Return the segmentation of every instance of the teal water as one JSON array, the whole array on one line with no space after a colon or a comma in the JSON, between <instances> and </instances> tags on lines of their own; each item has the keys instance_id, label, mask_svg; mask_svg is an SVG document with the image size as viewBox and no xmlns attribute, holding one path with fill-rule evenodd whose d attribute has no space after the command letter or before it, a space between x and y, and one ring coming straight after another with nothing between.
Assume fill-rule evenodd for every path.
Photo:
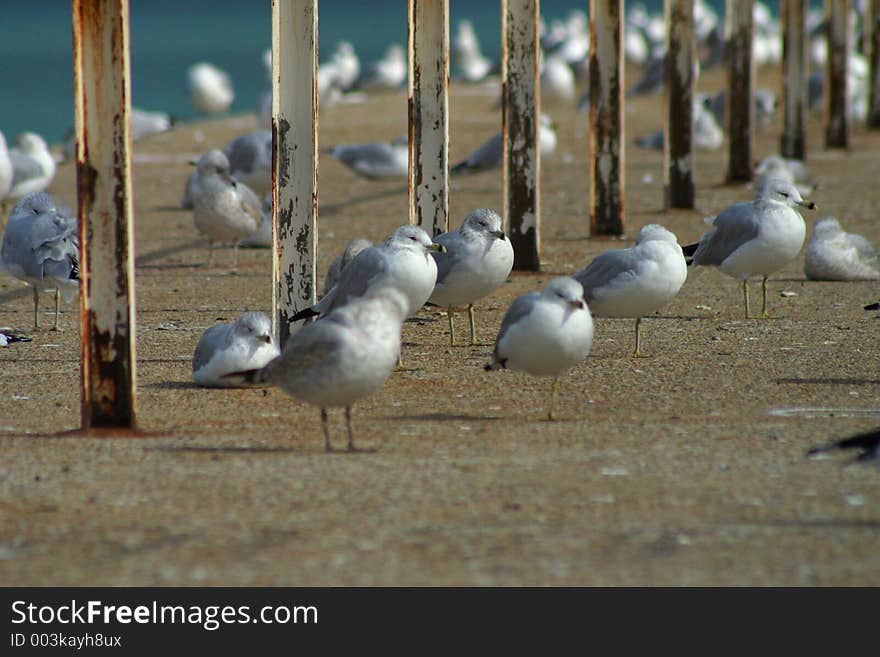
<instances>
[{"instance_id":1,"label":"teal water","mask_svg":"<svg viewBox=\"0 0 880 657\"><path fill-rule=\"evenodd\" d=\"M131 57L133 105L143 109L167 111L185 121L195 118L186 91L186 68L197 61L208 61L229 72L237 94L230 113L254 112L261 93L269 88L261 61L262 52L271 44L271 6L269 0L131 0ZM73 122L71 1L67 0L0 0L0 128L11 142L20 131L30 130L42 133L49 143L58 142ZM351 40L363 64L379 58L391 43L406 44L407 0L319 0L319 51L326 60L339 40ZM453 32L458 21L466 17L473 22L485 54L495 58L500 48L500 0L450 0L450 25ZM574 8L588 9L589 0L541 0L541 13L546 19L563 18ZM643 3L652 11L660 11L663 0L648 0ZM778 1L767 3L776 13ZM712 4L723 8L723 0L715 0Z\"/></svg>"}]
</instances>

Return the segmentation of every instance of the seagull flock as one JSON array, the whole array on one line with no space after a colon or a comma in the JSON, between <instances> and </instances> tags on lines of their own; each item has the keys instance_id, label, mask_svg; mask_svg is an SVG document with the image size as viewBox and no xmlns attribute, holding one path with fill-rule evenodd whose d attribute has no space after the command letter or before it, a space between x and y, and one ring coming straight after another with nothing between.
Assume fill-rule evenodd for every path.
<instances>
[{"instance_id":1,"label":"seagull flock","mask_svg":"<svg viewBox=\"0 0 880 657\"><path fill-rule=\"evenodd\" d=\"M326 451L332 451L327 408L344 407L348 434L347 451L357 451L351 420L352 404L381 388L401 362L402 324L430 304L448 315L450 347L457 347L454 312L468 311L471 347L478 346L474 307L503 286L514 266L514 251L497 211L481 207L468 213L458 228L432 237L415 225L398 226L381 245L356 236L329 266L321 300L293 315L289 340L280 351L267 315L247 311L233 323L210 326L198 341L192 361L192 381L202 387L278 386L295 398L320 408ZM672 301L686 282L689 268L707 265L741 282L745 317L750 318L748 279L762 280L762 317L769 316L767 278L793 261L805 245L807 230L801 211L817 208L808 198L817 188L803 162L773 155L757 165L754 199L733 204L704 219L708 227L695 243L680 245L677 236L659 223L642 226L632 247L604 251L569 277L559 277L513 300L502 320L485 370L511 369L553 379L547 418L553 420L559 377L590 355L596 318L614 317L635 319L634 357L643 357L641 321ZM55 175L55 160L41 136L27 131L10 148L0 132L0 203L15 202L8 215L0 249L0 270L33 288L35 329L39 328L39 291L55 291L55 331L60 297L70 300L79 290L77 222L70 210L55 203L46 191ZM208 266L212 266L215 242L239 246L272 247L271 168L272 132L263 129L237 137L223 147L205 151L186 181L181 206L192 210L195 229L209 240ZM575 81L588 73L589 26L582 12L573 11L568 20L542 24L541 88L544 106L575 102ZM817 219L804 261L804 273L809 280L880 280L880 258L866 238L845 232L836 217ZM399 90L407 81L404 49L393 45L381 61L361 67L351 42L342 42L318 71L321 102L338 102L381 90ZM638 5L626 16L625 56L644 67L645 75L627 91L628 97L657 91L661 86L665 27ZM388 142L340 144L323 151L357 175L369 180L407 177L409 171L406 136ZM235 96L229 75L203 61L187 70L188 91L195 110L206 115L227 112ZM472 23L463 20L451 41L454 79L477 84L499 70L481 51ZM699 148L721 148L724 97L701 95L695 100L695 139ZM721 25L712 8L700 0L694 5L702 68L717 64ZM449 169L452 175L476 175L501 167L502 143L500 131ZM780 55L780 32L759 1L756 5L756 56L773 62ZM856 447L863 461L877 456L876 432L814 448L812 453ZM539 139L542 155L552 156L557 144L554 121L542 113ZM172 129L170 117L140 112L144 134ZM775 111L775 95L766 91L755 95L760 117ZM30 339L6 328L0 334L0 347ZM662 131L637 140L640 145L662 149ZM271 54L266 51L262 62L271 72ZM826 56L814 47L813 58Z\"/></svg>"}]
</instances>

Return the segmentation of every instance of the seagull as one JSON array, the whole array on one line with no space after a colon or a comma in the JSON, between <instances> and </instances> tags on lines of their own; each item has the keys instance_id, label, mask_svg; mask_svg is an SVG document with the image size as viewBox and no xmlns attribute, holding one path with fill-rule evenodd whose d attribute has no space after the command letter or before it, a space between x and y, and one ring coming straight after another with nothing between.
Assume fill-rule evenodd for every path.
<instances>
[{"instance_id":1,"label":"seagull","mask_svg":"<svg viewBox=\"0 0 880 657\"><path fill-rule=\"evenodd\" d=\"M209 238L209 265L213 260L213 241L235 242L235 260L237 264L237 250L239 241L257 230L261 217L261 203L256 194L245 185L237 182L229 173L229 161L222 151L212 149L203 155L196 166L199 177L198 193L194 197L194 217L196 228Z\"/></svg>"},{"instance_id":2,"label":"seagull","mask_svg":"<svg viewBox=\"0 0 880 657\"><path fill-rule=\"evenodd\" d=\"M346 246L342 254L335 257L328 268L325 279L324 286L324 292L325 294L338 284L342 272L351 261L362 251L373 246L372 242L363 238L354 238Z\"/></svg>"},{"instance_id":3,"label":"seagull","mask_svg":"<svg viewBox=\"0 0 880 657\"><path fill-rule=\"evenodd\" d=\"M384 287L371 296L355 299L333 310L322 320L305 325L288 340L281 355L261 369L229 374L236 377L243 376L250 382L277 385L297 399L320 407L326 452L333 451L329 433L327 407L340 406L345 408L349 452L360 451L355 446L351 420L351 407L357 401L384 386L398 360L402 324L409 312L410 303L401 291L392 287Z\"/></svg>"},{"instance_id":4,"label":"seagull","mask_svg":"<svg viewBox=\"0 0 880 657\"><path fill-rule=\"evenodd\" d=\"M687 265L676 237L672 232L657 224L650 224L643 227L636 236L636 243L633 247L606 251L571 277L583 285L584 297L595 317L635 317L636 339L633 357L641 357L640 344L640 324L643 317L655 311L673 299L679 291L687 278Z\"/></svg>"},{"instance_id":5,"label":"seagull","mask_svg":"<svg viewBox=\"0 0 880 657\"><path fill-rule=\"evenodd\" d=\"M828 280L837 281L860 280L880 280L880 257L874 247L861 235L845 232L836 218L826 217L815 222L812 238L807 248L804 265L804 273L809 280Z\"/></svg>"},{"instance_id":6,"label":"seagull","mask_svg":"<svg viewBox=\"0 0 880 657\"><path fill-rule=\"evenodd\" d=\"M556 101L567 102L573 102L575 98L575 74L567 61L560 56L550 55L543 58L541 65L540 84L540 91L541 101L551 103Z\"/></svg>"},{"instance_id":7,"label":"seagull","mask_svg":"<svg viewBox=\"0 0 880 657\"><path fill-rule=\"evenodd\" d=\"M13 175L13 166L10 158L6 140L4 134L0 131L0 204L5 205L5 200L11 190ZM0 213L5 214L5 210L0 207Z\"/></svg>"},{"instance_id":8,"label":"seagull","mask_svg":"<svg viewBox=\"0 0 880 657\"><path fill-rule=\"evenodd\" d=\"M18 136L14 147L8 150L13 169L12 184L8 196L14 199L22 198L30 193L44 191L51 183L54 177L56 169L55 161L44 140L40 135L32 132L24 132Z\"/></svg>"},{"instance_id":9,"label":"seagull","mask_svg":"<svg viewBox=\"0 0 880 657\"><path fill-rule=\"evenodd\" d=\"M258 312L245 312L233 323L218 324L210 327L202 335L197 345L192 362L193 379L197 385L208 387L238 387L249 383L244 376L235 376L236 372L262 368L279 355L280 351L273 338L271 322L265 314Z\"/></svg>"},{"instance_id":10,"label":"seagull","mask_svg":"<svg viewBox=\"0 0 880 657\"><path fill-rule=\"evenodd\" d=\"M853 462L873 462L880 465L880 427L876 427L865 432L842 439L811 448L807 453L808 458L820 453L837 449L842 450L853 450L858 452Z\"/></svg>"},{"instance_id":11,"label":"seagull","mask_svg":"<svg viewBox=\"0 0 880 657\"><path fill-rule=\"evenodd\" d=\"M202 62L192 65L188 70L188 85L191 103L197 112L203 114L219 114L227 111L234 100L234 89L229 75L210 63Z\"/></svg>"},{"instance_id":12,"label":"seagull","mask_svg":"<svg viewBox=\"0 0 880 657\"><path fill-rule=\"evenodd\" d=\"M769 180L774 178L786 180L796 186L802 197L809 195L817 188L809 170L802 160L786 158L776 155L771 155L765 158L753 169L758 178L758 186Z\"/></svg>"},{"instance_id":13,"label":"seagull","mask_svg":"<svg viewBox=\"0 0 880 657\"><path fill-rule=\"evenodd\" d=\"M499 131L474 150L464 159L451 167L450 172L453 176L477 172L500 167L503 162L503 133ZM550 156L555 151L557 143L556 126L549 116L542 113L539 120L539 139L540 153L542 157Z\"/></svg>"},{"instance_id":14,"label":"seagull","mask_svg":"<svg viewBox=\"0 0 880 657\"><path fill-rule=\"evenodd\" d=\"M2 328L4 329L0 329L0 347L4 347L16 342L28 342L32 341L32 338L25 336L11 333L7 327Z\"/></svg>"},{"instance_id":15,"label":"seagull","mask_svg":"<svg viewBox=\"0 0 880 657\"><path fill-rule=\"evenodd\" d=\"M370 65L363 71L354 87L367 91L378 90L397 90L406 82L408 73L407 56L405 51L399 44L392 44L382 59Z\"/></svg>"},{"instance_id":16,"label":"seagull","mask_svg":"<svg viewBox=\"0 0 880 657\"><path fill-rule=\"evenodd\" d=\"M781 179L769 179L757 189L754 201L736 203L727 207L719 215L707 217L704 221L714 227L703 235L698 242L682 248L690 266L717 266L723 273L742 280L745 309L745 317L749 319L748 278L752 276L762 276L763 303L762 316L767 318L767 281L769 274L776 272L797 256L804 242L806 231L805 223L795 207L815 209L815 203L805 201L792 183Z\"/></svg>"},{"instance_id":17,"label":"seagull","mask_svg":"<svg viewBox=\"0 0 880 657\"><path fill-rule=\"evenodd\" d=\"M453 308L467 305L470 323L471 345L477 345L475 327L474 302L492 293L506 280L512 269L514 258L512 245L502 230L502 222L497 213L490 209L477 209L470 213L457 230L444 233L434 239L445 248L445 252L434 253L438 271L436 285L428 300L432 304L446 308L450 330L450 344L455 347Z\"/></svg>"},{"instance_id":18,"label":"seagull","mask_svg":"<svg viewBox=\"0 0 880 657\"><path fill-rule=\"evenodd\" d=\"M0 254L0 269L33 287L34 309L34 328L39 329L39 290L55 290L55 319L52 330L58 330L59 300L62 295L68 303L79 290L79 264L77 222L59 210L51 196L44 192L34 192L25 196L13 209L4 233Z\"/></svg>"},{"instance_id":19,"label":"seagull","mask_svg":"<svg viewBox=\"0 0 880 657\"><path fill-rule=\"evenodd\" d=\"M257 230L239 241L239 247L244 248L272 248L273 244L272 223L273 225L272 204L272 196L270 192L264 195L261 205L261 220Z\"/></svg>"},{"instance_id":20,"label":"seagull","mask_svg":"<svg viewBox=\"0 0 880 657\"><path fill-rule=\"evenodd\" d=\"M589 309L583 297L583 288L576 280L567 277L553 278L541 292L532 291L516 298L507 311L502 321L491 360L485 366L485 370L510 369L523 371L536 376L553 376L550 405L547 417L552 420L559 376L569 368L583 361L590 351L593 337L593 323Z\"/></svg>"},{"instance_id":21,"label":"seagull","mask_svg":"<svg viewBox=\"0 0 880 657\"><path fill-rule=\"evenodd\" d=\"M326 152L332 157L342 163L360 176L369 179L404 178L408 176L409 157L408 136L404 135L399 137L390 143L366 143L344 144L329 148Z\"/></svg>"},{"instance_id":22,"label":"seagull","mask_svg":"<svg viewBox=\"0 0 880 657\"><path fill-rule=\"evenodd\" d=\"M272 134L270 130L258 130L233 139L223 150L229 161L229 172L234 178L247 186L261 197L271 191L272 151Z\"/></svg>"},{"instance_id":23,"label":"seagull","mask_svg":"<svg viewBox=\"0 0 880 657\"><path fill-rule=\"evenodd\" d=\"M359 252L341 272L338 283L326 292L323 298L316 304L293 315L291 322L314 317L322 317L357 298L372 296L382 288L393 287L402 292L408 301L407 316L414 314L422 307L431 294L437 279L437 266L429 254L440 249L440 245L431 241L427 233L417 226L407 224L396 229L381 245L368 247Z\"/></svg>"}]
</instances>

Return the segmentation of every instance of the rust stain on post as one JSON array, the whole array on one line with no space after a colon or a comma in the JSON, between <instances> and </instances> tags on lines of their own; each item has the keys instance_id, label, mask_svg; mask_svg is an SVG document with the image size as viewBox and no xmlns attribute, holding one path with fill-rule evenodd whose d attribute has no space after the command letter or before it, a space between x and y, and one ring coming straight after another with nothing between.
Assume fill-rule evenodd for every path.
<instances>
[{"instance_id":1,"label":"rust stain on post","mask_svg":"<svg viewBox=\"0 0 880 657\"><path fill-rule=\"evenodd\" d=\"M502 111L504 191L504 219L514 251L514 269L538 271L540 267L540 162L539 139L540 98L538 68L538 0L502 0L502 57L503 103Z\"/></svg>"},{"instance_id":2,"label":"rust stain on post","mask_svg":"<svg viewBox=\"0 0 880 657\"><path fill-rule=\"evenodd\" d=\"M807 69L806 20L807 0L782 0L780 16L783 32L783 130L780 143L780 151L783 157L805 160L806 156L806 142L805 121L807 101Z\"/></svg>"},{"instance_id":3,"label":"rust stain on post","mask_svg":"<svg viewBox=\"0 0 880 657\"><path fill-rule=\"evenodd\" d=\"M316 303L316 280L318 185L317 171L318 145L317 47L318 15L317 0L272 0L273 155L272 172L273 221L273 329L281 346L298 326L291 326L290 319L297 311Z\"/></svg>"},{"instance_id":4,"label":"rust stain on post","mask_svg":"<svg viewBox=\"0 0 880 657\"><path fill-rule=\"evenodd\" d=\"M869 42L869 72L868 89L869 97L868 101L869 105L867 124L869 128L880 128L880 0L869 0L869 18L866 22L867 28L867 38Z\"/></svg>"},{"instance_id":5,"label":"rust stain on post","mask_svg":"<svg viewBox=\"0 0 880 657\"><path fill-rule=\"evenodd\" d=\"M849 47L849 0L825 0L825 14L828 41L825 82L826 132L826 148L847 148L849 140L847 84L847 70Z\"/></svg>"},{"instance_id":6,"label":"rust stain on post","mask_svg":"<svg viewBox=\"0 0 880 657\"><path fill-rule=\"evenodd\" d=\"M134 292L133 224L130 149L129 21L128 0L72 0L76 130L77 134L77 183L80 250L81 364L82 428L105 427L134 428L136 421L135 297Z\"/></svg>"},{"instance_id":7,"label":"rust stain on post","mask_svg":"<svg viewBox=\"0 0 880 657\"><path fill-rule=\"evenodd\" d=\"M693 208L695 199L693 172L694 161L693 116L695 50L693 0L665 0L665 13L667 28L667 46L665 66L666 82L665 86L667 117L664 144L665 202L667 208Z\"/></svg>"},{"instance_id":8,"label":"rust stain on post","mask_svg":"<svg viewBox=\"0 0 880 657\"><path fill-rule=\"evenodd\" d=\"M727 107L729 147L729 155L727 177L728 182L751 180L752 174L751 149L751 134L754 112L754 63L752 55L753 20L753 0L727 0L726 15L728 36L725 52L727 62L728 80Z\"/></svg>"},{"instance_id":9,"label":"rust stain on post","mask_svg":"<svg viewBox=\"0 0 880 657\"><path fill-rule=\"evenodd\" d=\"M621 45L622 25L622 2L618 0L590 0L590 94L591 168L590 229L591 235L621 236L625 230L624 209L625 158L624 153L623 98L622 91L624 83L623 56Z\"/></svg>"},{"instance_id":10,"label":"rust stain on post","mask_svg":"<svg viewBox=\"0 0 880 657\"><path fill-rule=\"evenodd\" d=\"M408 0L408 49L409 67L408 90L409 134L409 221L435 236L448 230L448 94L449 72L449 17L448 0Z\"/></svg>"}]
</instances>

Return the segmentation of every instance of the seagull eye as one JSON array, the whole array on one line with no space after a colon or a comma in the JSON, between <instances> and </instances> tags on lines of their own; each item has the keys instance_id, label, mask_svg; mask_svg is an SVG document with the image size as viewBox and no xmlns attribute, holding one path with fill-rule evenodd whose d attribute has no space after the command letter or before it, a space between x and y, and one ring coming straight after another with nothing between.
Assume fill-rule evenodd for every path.
<instances>
[{"instance_id":1,"label":"seagull eye","mask_svg":"<svg viewBox=\"0 0 880 657\"><path fill-rule=\"evenodd\" d=\"M779 192L779 193L782 197L789 198L789 194L785 192Z\"/></svg>"}]
</instances>

